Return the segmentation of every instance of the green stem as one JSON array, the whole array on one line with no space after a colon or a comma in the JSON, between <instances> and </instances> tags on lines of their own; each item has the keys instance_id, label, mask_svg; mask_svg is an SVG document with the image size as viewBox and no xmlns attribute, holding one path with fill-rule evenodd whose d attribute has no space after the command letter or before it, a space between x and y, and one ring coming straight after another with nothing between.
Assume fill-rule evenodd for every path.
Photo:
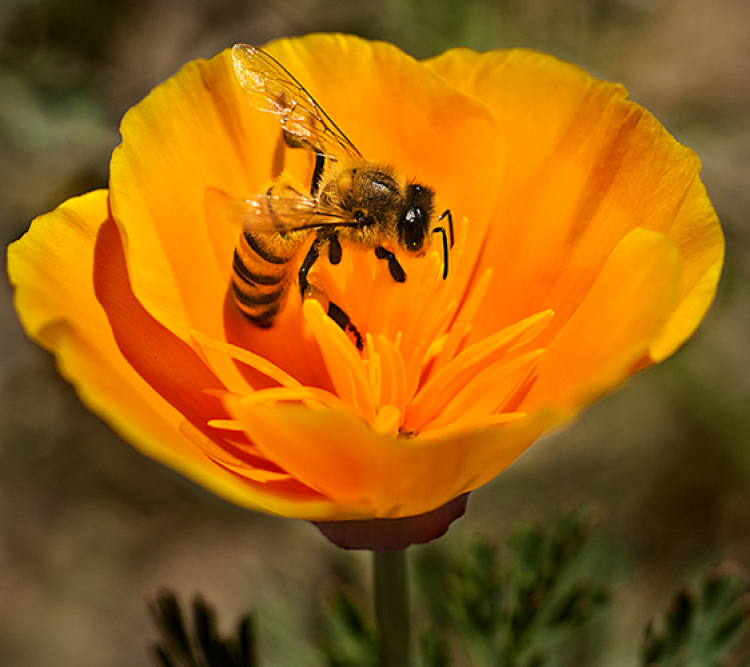
<instances>
[{"instance_id":1,"label":"green stem","mask_svg":"<svg viewBox=\"0 0 750 667\"><path fill-rule=\"evenodd\" d=\"M381 645L381 667L409 667L409 636L410 630L408 581L405 550L391 552L373 553L375 610Z\"/></svg>"}]
</instances>

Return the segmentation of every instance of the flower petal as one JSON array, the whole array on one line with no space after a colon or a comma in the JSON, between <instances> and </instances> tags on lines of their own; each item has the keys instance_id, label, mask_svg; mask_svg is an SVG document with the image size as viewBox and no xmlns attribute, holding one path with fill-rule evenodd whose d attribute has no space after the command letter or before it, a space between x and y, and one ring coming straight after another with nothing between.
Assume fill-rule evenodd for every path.
<instances>
[{"instance_id":1,"label":"flower petal","mask_svg":"<svg viewBox=\"0 0 750 667\"><path fill-rule=\"evenodd\" d=\"M454 432L440 437L420 436L413 438L380 435L348 411L329 409L312 410L301 405L280 403L272 408L241 397L230 396L225 401L229 410L261 452L306 485L316 489L337 504L337 520L410 517L426 513L487 482L503 470L547 428L560 420L560 416L541 412L533 419L519 419L512 423L478 430Z\"/></svg>"},{"instance_id":2,"label":"flower petal","mask_svg":"<svg viewBox=\"0 0 750 667\"><path fill-rule=\"evenodd\" d=\"M677 243L665 234L638 228L626 236L618 245L580 306L549 346L541 360L536 383L519 409L531 413L541 408L571 414L623 382L648 354L650 346L672 311L678 296L683 264L680 257Z\"/></svg>"},{"instance_id":3,"label":"flower petal","mask_svg":"<svg viewBox=\"0 0 750 667\"><path fill-rule=\"evenodd\" d=\"M245 133L236 89L225 51L209 63L195 61L185 66L179 73L156 88L145 99L126 114L121 125L122 142L113 155L110 180L113 215L121 230L127 251L128 265L135 294L156 318L185 341L189 339L188 325L214 336L222 320L221 308L228 283L231 254L239 230L212 227L207 224L205 208L215 189L224 191L233 186L235 192L247 191L249 182L262 180L260 165L254 167L250 147L260 141L268 152L274 140L267 135L248 137ZM213 250L215 245L222 246L228 258L220 264ZM212 238L213 233L222 234L219 239Z\"/></svg>"},{"instance_id":4,"label":"flower petal","mask_svg":"<svg viewBox=\"0 0 750 667\"><path fill-rule=\"evenodd\" d=\"M427 62L428 66L464 91L479 97L491 107L500 128L505 130L507 167L498 186L502 195L493 216L505 223L492 226L482 264L504 267L488 291L496 299L485 309L486 323L475 332L478 337L548 307L555 311L556 319L547 335L554 336L577 308L620 238L638 226L661 231L676 240L683 263L680 293L672 316L652 343L651 356L656 361L670 355L694 330L713 299L723 259L724 240L719 224L699 178L700 162L691 150L677 143L646 110L626 100L627 93L621 86L593 79L579 68L541 53L523 50L497 51L481 54L457 48Z\"/></svg>"},{"instance_id":5,"label":"flower petal","mask_svg":"<svg viewBox=\"0 0 750 667\"><path fill-rule=\"evenodd\" d=\"M179 471L205 487L235 503L285 515L297 510L327 518L332 511L325 499L297 484L297 491L285 484L253 484L208 460L204 451L185 435L187 419L202 420L212 413L200 413L212 399L196 404L202 393L192 394L190 385L211 382L209 369L200 369L199 357L173 335L170 341L158 333L117 274L119 235L108 213L107 191L98 191L68 201L55 211L35 220L29 232L8 250L8 271L15 290L16 307L29 336L56 355L61 374L73 383L85 404L110 423L116 430L146 454ZM117 334L113 335L112 318L119 319ZM218 415L226 414L218 401L214 400ZM120 247L120 269L125 268ZM181 373L166 373L180 367Z\"/></svg>"}]
</instances>

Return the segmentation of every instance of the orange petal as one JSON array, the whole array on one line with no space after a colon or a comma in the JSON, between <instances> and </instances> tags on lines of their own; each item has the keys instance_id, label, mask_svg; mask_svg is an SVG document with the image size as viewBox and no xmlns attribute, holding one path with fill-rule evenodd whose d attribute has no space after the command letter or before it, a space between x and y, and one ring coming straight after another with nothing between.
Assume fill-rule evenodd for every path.
<instances>
[{"instance_id":1,"label":"orange petal","mask_svg":"<svg viewBox=\"0 0 750 667\"><path fill-rule=\"evenodd\" d=\"M337 520L379 517L386 518L413 516L430 511L490 480L502 471L547 428L560 419L550 414L539 414L533 419L521 419L505 425L452 433L439 437L394 438L376 433L364 422L349 412L330 409L312 410L293 404L280 404L271 409L233 395L226 399L226 405L264 455L276 462L304 484L316 489L337 503Z\"/></svg>"},{"instance_id":2,"label":"orange petal","mask_svg":"<svg viewBox=\"0 0 750 667\"><path fill-rule=\"evenodd\" d=\"M218 400L189 394L204 382L216 384L208 369L199 370L199 358L175 337L169 340L152 328L127 289L127 284L117 283L117 247L120 239L107 211L107 191L98 191L66 202L57 210L35 220L29 232L8 250L8 270L15 289L15 304L28 335L56 355L61 374L73 383L85 404L143 452L181 472L203 486L235 503L285 515L300 510L325 518L331 514L330 502L295 482L296 490L287 484L252 484L209 460L203 450L185 435L186 417L199 421L211 414L212 401L219 417L226 414ZM118 319L117 339L112 333L111 319ZM140 373L131 365L134 360L140 367ZM93 290L96 281L100 299Z\"/></svg>"},{"instance_id":3,"label":"orange petal","mask_svg":"<svg viewBox=\"0 0 750 667\"><path fill-rule=\"evenodd\" d=\"M145 99L126 114L121 125L122 142L112 157L110 184L113 214L122 233L127 253L129 270L135 294L155 317L184 340L189 340L189 326L216 336L222 321L223 297L227 288L231 255L239 231L219 227L222 238L212 239L214 229L206 218L206 201L216 188L237 193L248 191L253 180L260 182L262 167L252 159L251 147L259 141L266 151L273 141L267 134L256 137L245 132L239 100L226 51L209 62L197 61L188 64L176 75L159 86ZM223 248L227 258L220 266L213 250L215 244Z\"/></svg>"},{"instance_id":4,"label":"orange petal","mask_svg":"<svg viewBox=\"0 0 750 667\"><path fill-rule=\"evenodd\" d=\"M674 312L652 344L651 357L657 361L672 353L696 328L713 298L723 259L723 234L699 178L700 164L693 152L677 143L647 111L626 100L627 93L621 86L593 79L579 68L538 52L520 50L498 51L481 54L458 48L427 62L428 66L464 91L479 97L490 106L506 141L506 169L497 185L502 195L492 216L498 222L492 226L482 264L499 267L488 293L495 296L483 326L477 326L477 337L548 307L555 311L557 319L547 334L552 338L581 303L613 249L629 231L641 226L666 233L677 242L683 265L679 296Z\"/></svg>"},{"instance_id":5,"label":"orange petal","mask_svg":"<svg viewBox=\"0 0 750 667\"><path fill-rule=\"evenodd\" d=\"M617 246L581 305L550 344L540 362L537 381L519 410L531 413L539 409L573 413L605 392L621 384L648 352L650 346L672 311L678 297L682 268L677 242L662 233L644 229L637 229L626 236Z\"/></svg>"}]
</instances>

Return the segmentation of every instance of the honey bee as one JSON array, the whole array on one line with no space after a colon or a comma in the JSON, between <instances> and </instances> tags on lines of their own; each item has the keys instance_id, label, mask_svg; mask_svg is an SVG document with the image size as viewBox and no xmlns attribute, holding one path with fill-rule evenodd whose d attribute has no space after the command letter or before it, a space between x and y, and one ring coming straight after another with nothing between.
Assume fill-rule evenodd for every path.
<instances>
[{"instance_id":1,"label":"honey bee","mask_svg":"<svg viewBox=\"0 0 750 667\"><path fill-rule=\"evenodd\" d=\"M442 233L445 280L448 272L448 231L442 226L433 227L435 192L428 186L402 177L392 166L365 159L358 150L297 80L274 58L262 50L248 45L238 44L233 47L232 56L235 76L248 103L255 109L274 114L280 123L283 139L288 147L305 149L315 158L310 193L300 192L283 173L263 192L251 198L231 201L226 215L243 226L233 257L232 287L234 298L241 312L258 327L269 328L287 300L296 269L299 289L303 299L313 297L327 305L329 315L345 330L353 334L360 349L363 341L347 314L309 280L311 269L322 256L335 266L342 259L342 243L374 252L377 258L384 260L394 281L402 283L408 278L394 251L400 249L414 256L424 255L431 243L432 233ZM446 211L437 220L449 219L450 247L454 244L451 211ZM303 259L299 261L310 235L314 238Z\"/></svg>"}]
</instances>

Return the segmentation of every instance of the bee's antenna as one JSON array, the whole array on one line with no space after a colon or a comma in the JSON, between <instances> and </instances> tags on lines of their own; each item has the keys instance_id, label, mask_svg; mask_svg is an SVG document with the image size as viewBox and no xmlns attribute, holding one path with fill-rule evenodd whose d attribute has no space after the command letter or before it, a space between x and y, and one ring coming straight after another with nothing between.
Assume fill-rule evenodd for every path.
<instances>
[{"instance_id":1,"label":"bee's antenna","mask_svg":"<svg viewBox=\"0 0 750 667\"><path fill-rule=\"evenodd\" d=\"M450 248L453 248L454 244L454 232L451 211L448 209L439 216L438 221L442 220L446 217L448 218L450 234Z\"/></svg>"},{"instance_id":2,"label":"bee's antenna","mask_svg":"<svg viewBox=\"0 0 750 667\"><path fill-rule=\"evenodd\" d=\"M435 233L441 233L443 238L443 249L444 263L443 280L447 279L448 271L448 258L449 254L448 237L445 227L437 227L432 230L434 234Z\"/></svg>"}]
</instances>

